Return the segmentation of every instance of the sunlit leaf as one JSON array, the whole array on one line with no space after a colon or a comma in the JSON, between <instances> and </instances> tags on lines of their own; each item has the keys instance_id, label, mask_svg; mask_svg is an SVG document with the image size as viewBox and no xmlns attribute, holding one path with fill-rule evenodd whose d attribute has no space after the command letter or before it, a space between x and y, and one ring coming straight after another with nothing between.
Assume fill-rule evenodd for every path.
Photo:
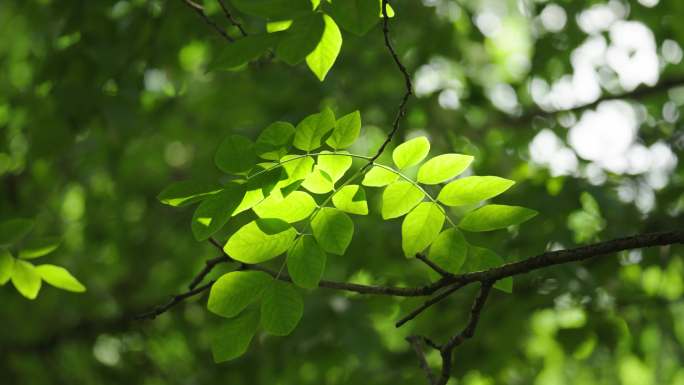
<instances>
[{"instance_id":1,"label":"sunlit leaf","mask_svg":"<svg viewBox=\"0 0 684 385\"><path fill-rule=\"evenodd\" d=\"M211 347L214 361L217 363L231 360L241 356L246 352L252 339L256 332L260 322L260 311L258 306L252 306L236 317L221 321L221 325L211 334Z\"/></svg>"},{"instance_id":2,"label":"sunlit leaf","mask_svg":"<svg viewBox=\"0 0 684 385\"><path fill-rule=\"evenodd\" d=\"M14 259L10 252L4 249L0 249L0 285L6 284L10 279L12 275L14 264Z\"/></svg>"},{"instance_id":3,"label":"sunlit leaf","mask_svg":"<svg viewBox=\"0 0 684 385\"><path fill-rule=\"evenodd\" d=\"M248 171L253 167L257 160L254 144L250 139L240 135L230 135L221 143L214 158L216 166L222 171L226 173L239 173Z\"/></svg>"},{"instance_id":4,"label":"sunlit leaf","mask_svg":"<svg viewBox=\"0 0 684 385\"><path fill-rule=\"evenodd\" d=\"M194 212L191 224L191 230L196 240L201 241L205 240L218 231L225 225L237 207L242 202L246 192L245 185L241 185L234 183L230 183L220 192L202 202Z\"/></svg>"},{"instance_id":5,"label":"sunlit leaf","mask_svg":"<svg viewBox=\"0 0 684 385\"><path fill-rule=\"evenodd\" d=\"M467 242L460 231L455 228L450 228L441 232L432 244L429 251L429 258L440 267L450 273L455 274L459 273L466 259L468 248Z\"/></svg>"},{"instance_id":6,"label":"sunlit leaf","mask_svg":"<svg viewBox=\"0 0 684 385\"><path fill-rule=\"evenodd\" d=\"M32 300L36 298L41 287L41 277L36 270L34 265L26 261L17 259L14 264L12 273L11 280L17 291L25 297Z\"/></svg>"},{"instance_id":7,"label":"sunlit leaf","mask_svg":"<svg viewBox=\"0 0 684 385\"><path fill-rule=\"evenodd\" d=\"M329 109L327 108L320 112L306 117L297 126L294 141L294 146L299 149L305 151L312 151L320 147L325 136L329 132L335 127L335 118L334 113Z\"/></svg>"},{"instance_id":8,"label":"sunlit leaf","mask_svg":"<svg viewBox=\"0 0 684 385\"><path fill-rule=\"evenodd\" d=\"M302 61L317 47L323 36L325 25L322 13L312 13L302 17L295 19L286 32L282 33L282 37L279 42L276 49L276 55L281 59L290 65L294 65Z\"/></svg>"},{"instance_id":9,"label":"sunlit leaf","mask_svg":"<svg viewBox=\"0 0 684 385\"><path fill-rule=\"evenodd\" d=\"M256 140L255 149L259 157L270 160L279 160L286 155L288 150L292 143L295 132L295 127L291 124L287 122L279 122L281 121L273 123L263 130Z\"/></svg>"},{"instance_id":10,"label":"sunlit leaf","mask_svg":"<svg viewBox=\"0 0 684 385\"><path fill-rule=\"evenodd\" d=\"M46 238L33 239L24 243L19 253L19 258L26 259L31 259L40 257L48 254L58 248L61 242L61 238L57 237L48 237Z\"/></svg>"},{"instance_id":11,"label":"sunlit leaf","mask_svg":"<svg viewBox=\"0 0 684 385\"><path fill-rule=\"evenodd\" d=\"M262 293L273 278L269 275L263 272L257 271L233 271L223 275L213 284L211 288L207 305L208 310L220 316L230 318L236 316L252 303L257 302L260 298Z\"/></svg>"},{"instance_id":12,"label":"sunlit leaf","mask_svg":"<svg viewBox=\"0 0 684 385\"><path fill-rule=\"evenodd\" d=\"M342 45L342 37L339 28L333 19L324 14L324 29L322 37L313 51L306 56L306 62L311 71L315 74L320 81L323 81L336 60Z\"/></svg>"},{"instance_id":13,"label":"sunlit leaf","mask_svg":"<svg viewBox=\"0 0 684 385\"><path fill-rule=\"evenodd\" d=\"M296 235L296 231L287 222L277 219L270 218L266 219L261 218L251 222L241 228L231 236L224 247L224 251L234 259L245 263L254 264L263 262L272 259L288 250L292 243Z\"/></svg>"},{"instance_id":14,"label":"sunlit leaf","mask_svg":"<svg viewBox=\"0 0 684 385\"><path fill-rule=\"evenodd\" d=\"M366 173L362 182L363 186L376 187L382 187L390 184L396 181L399 177L399 175L385 168L376 166L372 166L370 170Z\"/></svg>"},{"instance_id":15,"label":"sunlit leaf","mask_svg":"<svg viewBox=\"0 0 684 385\"><path fill-rule=\"evenodd\" d=\"M276 218L291 223L297 222L306 219L313 212L317 205L313 198L305 192L301 191L295 191L284 198L280 198L273 195L269 197L253 208L255 213L262 218Z\"/></svg>"},{"instance_id":16,"label":"sunlit leaf","mask_svg":"<svg viewBox=\"0 0 684 385\"><path fill-rule=\"evenodd\" d=\"M508 190L515 182L507 179L494 176L472 176L461 178L447 184L440 192L438 196L438 200L443 203L450 206L454 206L472 204L488 199L492 198Z\"/></svg>"},{"instance_id":17,"label":"sunlit leaf","mask_svg":"<svg viewBox=\"0 0 684 385\"><path fill-rule=\"evenodd\" d=\"M321 248L312 236L306 235L297 239L287 255L287 265L289 274L295 284L304 288L313 288L317 287L324 271L326 260L326 254Z\"/></svg>"},{"instance_id":18,"label":"sunlit leaf","mask_svg":"<svg viewBox=\"0 0 684 385\"><path fill-rule=\"evenodd\" d=\"M438 204L431 202L424 202L417 205L404 219L402 226L402 248L406 257L413 257L427 248L438 236L444 224L445 216L443 209Z\"/></svg>"},{"instance_id":19,"label":"sunlit leaf","mask_svg":"<svg viewBox=\"0 0 684 385\"><path fill-rule=\"evenodd\" d=\"M85 292L86 289L69 271L62 267L49 264L44 264L36 267L35 270L42 279L49 284L60 289L73 292Z\"/></svg>"},{"instance_id":20,"label":"sunlit leaf","mask_svg":"<svg viewBox=\"0 0 684 385\"><path fill-rule=\"evenodd\" d=\"M354 226L352 221L347 214L337 209L325 207L321 209L313 219L311 223L313 234L321 247L327 252L338 255L344 254L352 239L354 231Z\"/></svg>"},{"instance_id":21,"label":"sunlit leaf","mask_svg":"<svg viewBox=\"0 0 684 385\"><path fill-rule=\"evenodd\" d=\"M335 207L343 211L351 214L366 215L368 214L368 208L365 191L360 185L348 185L339 189L333 197L332 201Z\"/></svg>"},{"instance_id":22,"label":"sunlit leaf","mask_svg":"<svg viewBox=\"0 0 684 385\"><path fill-rule=\"evenodd\" d=\"M359 111L355 111L340 118L336 121L335 127L332 133L326 142L329 146L335 149L342 149L350 146L357 140L361 127L361 119Z\"/></svg>"},{"instance_id":23,"label":"sunlit leaf","mask_svg":"<svg viewBox=\"0 0 684 385\"><path fill-rule=\"evenodd\" d=\"M317 194L324 194L328 193L332 191L334 187L334 183L332 177L326 172L320 169L320 168L317 164L314 168L312 173L308 175L302 184L302 186L311 192Z\"/></svg>"},{"instance_id":24,"label":"sunlit leaf","mask_svg":"<svg viewBox=\"0 0 684 385\"><path fill-rule=\"evenodd\" d=\"M469 231L477 232L484 231L489 231L504 228L522 223L532 218L538 214L537 211L522 207L517 206L497 205L485 205L466 214L459 224L459 228Z\"/></svg>"},{"instance_id":25,"label":"sunlit leaf","mask_svg":"<svg viewBox=\"0 0 684 385\"><path fill-rule=\"evenodd\" d=\"M427 155L430 149L430 143L426 137L422 136L405 142L396 147L392 153L392 157L395 164L399 169L404 169L417 164L423 160Z\"/></svg>"},{"instance_id":26,"label":"sunlit leaf","mask_svg":"<svg viewBox=\"0 0 684 385\"><path fill-rule=\"evenodd\" d=\"M383 192L382 199L382 207L381 211L383 219L387 219L399 217L407 213L422 201L424 197L424 193L417 187L411 183L404 181L398 181L387 186Z\"/></svg>"},{"instance_id":27,"label":"sunlit leaf","mask_svg":"<svg viewBox=\"0 0 684 385\"><path fill-rule=\"evenodd\" d=\"M273 335L283 336L291 333L299 322L303 314L303 301L300 294L292 284L276 280L274 280L269 285L264 292L261 304L261 324L265 331Z\"/></svg>"},{"instance_id":28,"label":"sunlit leaf","mask_svg":"<svg viewBox=\"0 0 684 385\"><path fill-rule=\"evenodd\" d=\"M167 205L175 207L182 207L199 201L222 190L219 185L212 183L200 182L189 180L185 181L175 182L166 187L157 197L160 202Z\"/></svg>"},{"instance_id":29,"label":"sunlit leaf","mask_svg":"<svg viewBox=\"0 0 684 385\"><path fill-rule=\"evenodd\" d=\"M472 156L457 154L443 154L430 159L422 165L419 169L417 177L418 182L426 184L438 184L446 181L460 174L474 161Z\"/></svg>"},{"instance_id":30,"label":"sunlit leaf","mask_svg":"<svg viewBox=\"0 0 684 385\"><path fill-rule=\"evenodd\" d=\"M346 172L352 166L352 160L350 156L342 155L340 154L349 154L345 152L332 153L328 151L322 151L320 155L317 158L317 164L318 168L326 173L332 179L333 183L337 182ZM333 154L331 155L324 155L326 154Z\"/></svg>"}]
</instances>

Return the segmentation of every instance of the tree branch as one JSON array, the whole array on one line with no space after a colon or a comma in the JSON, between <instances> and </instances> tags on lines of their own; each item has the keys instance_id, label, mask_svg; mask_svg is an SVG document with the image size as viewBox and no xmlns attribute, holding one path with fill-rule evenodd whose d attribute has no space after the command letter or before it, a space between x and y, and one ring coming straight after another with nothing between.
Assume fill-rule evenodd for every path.
<instances>
[{"instance_id":1,"label":"tree branch","mask_svg":"<svg viewBox=\"0 0 684 385\"><path fill-rule=\"evenodd\" d=\"M135 320L139 320L148 319L152 320L163 313L167 311L172 307L180 303L186 299L191 297L204 291L209 289L216 281L212 280L203 285L196 288L188 291L184 293L173 296L166 304L158 306L152 310L134 317Z\"/></svg>"},{"instance_id":2,"label":"tree branch","mask_svg":"<svg viewBox=\"0 0 684 385\"><path fill-rule=\"evenodd\" d=\"M409 321L412 320L428 308L446 298L456 291L462 288L466 284L460 284L460 283L451 287L447 290L432 298L426 301L419 307L415 309L408 314L404 317L395 323L395 327L399 328Z\"/></svg>"},{"instance_id":3,"label":"tree branch","mask_svg":"<svg viewBox=\"0 0 684 385\"><path fill-rule=\"evenodd\" d=\"M424 263L428 266L433 270L442 276L449 276L453 274L451 274L436 264L423 254L417 252L416 257L416 258Z\"/></svg>"},{"instance_id":4,"label":"tree branch","mask_svg":"<svg viewBox=\"0 0 684 385\"><path fill-rule=\"evenodd\" d=\"M185 4L190 8L196 12L204 21L207 24L211 27L225 39L230 42L234 42L236 40L225 32L226 31L217 24L208 16L206 14L202 5L198 4L191 0L182 0L184 4Z\"/></svg>"},{"instance_id":5,"label":"tree branch","mask_svg":"<svg viewBox=\"0 0 684 385\"><path fill-rule=\"evenodd\" d=\"M426 360L424 352L422 348L421 342L423 338L419 336L407 336L406 339L412 347L419 359L419 364L421 368L425 373L431 385L437 385L437 380L433 372L430 368Z\"/></svg>"},{"instance_id":6,"label":"tree branch","mask_svg":"<svg viewBox=\"0 0 684 385\"><path fill-rule=\"evenodd\" d=\"M217 0L220 5L225 16L229 21L232 25L238 28L243 37L245 37L248 35L247 33L240 23L235 19L230 11L226 6L223 0Z\"/></svg>"}]
</instances>

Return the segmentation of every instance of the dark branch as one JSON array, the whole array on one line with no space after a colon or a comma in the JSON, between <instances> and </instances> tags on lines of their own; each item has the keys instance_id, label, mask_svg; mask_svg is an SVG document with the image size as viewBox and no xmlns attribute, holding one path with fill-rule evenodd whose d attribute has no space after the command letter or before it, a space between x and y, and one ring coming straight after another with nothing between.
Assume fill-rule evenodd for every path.
<instances>
[{"instance_id":1,"label":"dark branch","mask_svg":"<svg viewBox=\"0 0 684 385\"><path fill-rule=\"evenodd\" d=\"M418 357L420 367L425 373L429 380L430 384L435 385L437 380L433 372L430 368L426 360L424 352L422 347L421 342L424 338L417 336L410 336L405 338L410 344Z\"/></svg>"},{"instance_id":2,"label":"dark branch","mask_svg":"<svg viewBox=\"0 0 684 385\"><path fill-rule=\"evenodd\" d=\"M217 0L220 5L225 16L233 26L237 27L244 38L248 35L247 33L240 23L235 19L230 11L226 6L223 0Z\"/></svg>"},{"instance_id":3,"label":"dark branch","mask_svg":"<svg viewBox=\"0 0 684 385\"><path fill-rule=\"evenodd\" d=\"M423 303L420 307L416 308L404 317L395 323L395 327L399 328L407 322L414 319L416 317L421 313L430 307L446 298L456 291L462 288L466 284L460 284L460 283L451 287L445 291L436 296L431 298Z\"/></svg>"},{"instance_id":4,"label":"dark branch","mask_svg":"<svg viewBox=\"0 0 684 385\"><path fill-rule=\"evenodd\" d=\"M433 270L442 276L448 276L453 275L443 269L432 261L426 256L424 254L418 253L417 255L416 253L416 258L424 263L428 266Z\"/></svg>"},{"instance_id":5,"label":"dark branch","mask_svg":"<svg viewBox=\"0 0 684 385\"><path fill-rule=\"evenodd\" d=\"M197 13L204 21L207 24L211 27L225 39L230 42L234 42L236 40L225 32L226 31L213 21L204 11L203 5L198 4L191 0L182 0L186 5Z\"/></svg>"},{"instance_id":6,"label":"dark branch","mask_svg":"<svg viewBox=\"0 0 684 385\"><path fill-rule=\"evenodd\" d=\"M205 267L196 275L188 286L190 290L194 289L211 271L217 264L226 262L230 262L232 260L226 255L222 255L212 259L207 260L205 263Z\"/></svg>"},{"instance_id":7,"label":"dark branch","mask_svg":"<svg viewBox=\"0 0 684 385\"><path fill-rule=\"evenodd\" d=\"M203 285L196 288L188 291L184 293L173 296L165 305L161 305L150 311L139 315L133 318L136 320L150 319L152 320L163 313L167 311L172 307L180 303L186 299L203 292L209 289L216 282L212 280Z\"/></svg>"}]
</instances>

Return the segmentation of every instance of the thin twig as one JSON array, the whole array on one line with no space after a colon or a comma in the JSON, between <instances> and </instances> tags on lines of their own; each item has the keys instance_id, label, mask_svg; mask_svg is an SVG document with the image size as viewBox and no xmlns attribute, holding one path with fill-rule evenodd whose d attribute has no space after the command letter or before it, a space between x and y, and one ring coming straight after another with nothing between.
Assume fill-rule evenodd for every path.
<instances>
[{"instance_id":1,"label":"thin twig","mask_svg":"<svg viewBox=\"0 0 684 385\"><path fill-rule=\"evenodd\" d=\"M424 352L421 345L422 337L418 336L407 336L406 339L412 347L419 359L419 364L421 368L425 373L429 380L430 384L435 385L437 380L433 372L430 368L426 360Z\"/></svg>"},{"instance_id":2,"label":"thin twig","mask_svg":"<svg viewBox=\"0 0 684 385\"><path fill-rule=\"evenodd\" d=\"M460 283L451 287L447 290L434 297L433 297L426 301L419 307L415 309L395 323L395 327L399 328L409 321L412 320L424 311L430 307L446 298L456 291L462 288L466 284L460 284Z\"/></svg>"},{"instance_id":3,"label":"thin twig","mask_svg":"<svg viewBox=\"0 0 684 385\"><path fill-rule=\"evenodd\" d=\"M205 262L205 267L196 275L188 286L190 290L194 289L211 271L217 264L231 261L227 255L222 255L215 258L210 259Z\"/></svg>"},{"instance_id":4,"label":"thin twig","mask_svg":"<svg viewBox=\"0 0 684 385\"><path fill-rule=\"evenodd\" d=\"M424 263L428 266L433 270L442 276L448 276L452 275L452 274L443 269L423 254L417 252L416 257L416 258Z\"/></svg>"},{"instance_id":5,"label":"thin twig","mask_svg":"<svg viewBox=\"0 0 684 385\"><path fill-rule=\"evenodd\" d=\"M238 28L243 37L245 37L248 35L247 33L241 24L235 19L230 11L222 0L217 0L220 5L225 16L229 21L232 25Z\"/></svg>"},{"instance_id":6,"label":"thin twig","mask_svg":"<svg viewBox=\"0 0 684 385\"><path fill-rule=\"evenodd\" d=\"M234 38L227 34L225 30L224 30L207 15L206 14L202 5L198 4L191 0L182 0L187 6L195 11L204 21L207 24L211 27L225 39L230 42L234 42L235 40Z\"/></svg>"},{"instance_id":7,"label":"thin twig","mask_svg":"<svg viewBox=\"0 0 684 385\"><path fill-rule=\"evenodd\" d=\"M203 292L211 288L215 281L212 280L203 285L196 288L180 294L173 296L170 301L163 305L157 307L152 310L134 317L135 320L139 320L148 319L152 320L167 311L174 306L180 303L186 299Z\"/></svg>"}]
</instances>

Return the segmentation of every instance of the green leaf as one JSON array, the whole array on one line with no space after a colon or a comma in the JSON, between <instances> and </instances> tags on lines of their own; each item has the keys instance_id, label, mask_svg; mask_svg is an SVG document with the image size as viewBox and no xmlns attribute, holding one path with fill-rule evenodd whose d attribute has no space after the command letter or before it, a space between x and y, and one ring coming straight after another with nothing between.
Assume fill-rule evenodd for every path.
<instances>
[{"instance_id":1,"label":"green leaf","mask_svg":"<svg viewBox=\"0 0 684 385\"><path fill-rule=\"evenodd\" d=\"M435 157L429 160L419 168L417 178L418 182L426 184L438 184L446 181L460 174L474 161L472 156L457 154L444 154Z\"/></svg>"},{"instance_id":2,"label":"green leaf","mask_svg":"<svg viewBox=\"0 0 684 385\"><path fill-rule=\"evenodd\" d=\"M446 185L440 192L438 196L438 200L443 203L450 206L454 206L472 204L488 199L492 198L508 190L515 182L507 179L494 176L471 176L458 179Z\"/></svg>"},{"instance_id":3,"label":"green leaf","mask_svg":"<svg viewBox=\"0 0 684 385\"><path fill-rule=\"evenodd\" d=\"M274 258L288 250L292 243L296 235L296 231L287 222L277 219L270 218L266 219L262 218L251 222L241 228L231 236L224 247L224 251L232 258L241 262L252 264L260 263Z\"/></svg>"},{"instance_id":4,"label":"green leaf","mask_svg":"<svg viewBox=\"0 0 684 385\"><path fill-rule=\"evenodd\" d=\"M222 171L226 173L240 173L248 171L253 167L257 159L254 145L250 139L240 135L230 135L221 143L214 158L216 166Z\"/></svg>"},{"instance_id":5,"label":"green leaf","mask_svg":"<svg viewBox=\"0 0 684 385\"><path fill-rule=\"evenodd\" d=\"M503 258L493 251L486 248L471 246L468 249L468 256L466 262L463 267L463 272L470 272L486 270L497 267L502 266L505 262ZM513 289L513 281L512 277L508 277L496 282L493 287L505 292L511 293Z\"/></svg>"},{"instance_id":6,"label":"green leaf","mask_svg":"<svg viewBox=\"0 0 684 385\"><path fill-rule=\"evenodd\" d=\"M0 247L4 247L9 246L19 241L27 235L33 228L34 224L33 220L18 218L16 219L12 219L0 222Z\"/></svg>"},{"instance_id":7,"label":"green leaf","mask_svg":"<svg viewBox=\"0 0 684 385\"><path fill-rule=\"evenodd\" d=\"M396 147L392 153L392 157L395 164L399 169L404 169L417 164L423 160L427 155L430 149L430 143L426 137L422 136L405 142Z\"/></svg>"},{"instance_id":8,"label":"green leaf","mask_svg":"<svg viewBox=\"0 0 684 385\"><path fill-rule=\"evenodd\" d=\"M280 121L273 123L263 130L256 140L255 149L258 156L264 159L273 160L279 160L286 155L291 144L295 133L295 129L293 125L288 122L283 122Z\"/></svg>"},{"instance_id":9,"label":"green leaf","mask_svg":"<svg viewBox=\"0 0 684 385\"><path fill-rule=\"evenodd\" d=\"M223 320L221 325L216 331L212 333L211 346L213 358L216 363L228 361L242 356L247 350L251 341L257 330L260 320L259 306L252 306L238 316L227 320Z\"/></svg>"},{"instance_id":10,"label":"green leaf","mask_svg":"<svg viewBox=\"0 0 684 385\"><path fill-rule=\"evenodd\" d=\"M248 63L264 54L267 50L277 44L280 34L273 34L263 33L261 34L253 34L249 35L229 44L225 44L221 45L220 51L215 59L207 67L207 71L222 70L227 70L241 66Z\"/></svg>"},{"instance_id":11,"label":"green leaf","mask_svg":"<svg viewBox=\"0 0 684 385\"><path fill-rule=\"evenodd\" d=\"M338 255L344 254L352 239L354 231L354 226L352 221L347 214L337 209L324 207L314 217L311 222L313 234L321 247L327 252Z\"/></svg>"},{"instance_id":12,"label":"green leaf","mask_svg":"<svg viewBox=\"0 0 684 385\"><path fill-rule=\"evenodd\" d=\"M333 132L326 142L329 146L335 149L341 149L349 147L355 142L359 135L361 127L361 121L360 112L357 110L342 117L337 120Z\"/></svg>"},{"instance_id":13,"label":"green leaf","mask_svg":"<svg viewBox=\"0 0 684 385\"><path fill-rule=\"evenodd\" d=\"M287 171L284 169L273 164L261 164L256 167L250 175L246 185L246 191L261 190L264 196L268 196L279 185L286 182L288 179Z\"/></svg>"},{"instance_id":14,"label":"green leaf","mask_svg":"<svg viewBox=\"0 0 684 385\"><path fill-rule=\"evenodd\" d=\"M33 264L22 260L16 259L14 265L11 280L17 291L25 297L32 300L36 298L41 287L41 278Z\"/></svg>"},{"instance_id":15,"label":"green leaf","mask_svg":"<svg viewBox=\"0 0 684 385\"><path fill-rule=\"evenodd\" d=\"M382 196L382 207L381 211L383 219L397 218L407 213L422 201L424 197L424 193L417 187L411 183L404 181L398 181L386 187Z\"/></svg>"},{"instance_id":16,"label":"green leaf","mask_svg":"<svg viewBox=\"0 0 684 385\"><path fill-rule=\"evenodd\" d=\"M466 214L459 224L459 228L469 231L477 232L494 230L508 227L509 226L520 224L536 216L539 212L526 208L517 206L497 205L485 205Z\"/></svg>"},{"instance_id":17,"label":"green leaf","mask_svg":"<svg viewBox=\"0 0 684 385\"><path fill-rule=\"evenodd\" d=\"M236 316L251 304L259 300L263 292L273 278L266 273L259 271L233 271L223 275L212 285L207 303L207 307L209 311L220 316L230 318Z\"/></svg>"},{"instance_id":18,"label":"green leaf","mask_svg":"<svg viewBox=\"0 0 684 385\"><path fill-rule=\"evenodd\" d=\"M12 275L14 264L14 259L10 252L4 249L0 249L0 285L6 284L10 279Z\"/></svg>"},{"instance_id":19,"label":"green leaf","mask_svg":"<svg viewBox=\"0 0 684 385\"><path fill-rule=\"evenodd\" d=\"M328 174L334 183L338 181L345 174L352 164L352 159L347 152L340 152L334 153L327 151L322 151L320 155L317 156L318 168ZM324 155L326 154L334 154L332 155Z\"/></svg>"},{"instance_id":20,"label":"green leaf","mask_svg":"<svg viewBox=\"0 0 684 385\"><path fill-rule=\"evenodd\" d=\"M294 141L294 147L303 151L311 151L317 149L322 145L322 141L325 135L335 127L335 118L334 113L329 109L327 108L319 113L313 114L305 118L297 125Z\"/></svg>"},{"instance_id":21,"label":"green leaf","mask_svg":"<svg viewBox=\"0 0 684 385\"><path fill-rule=\"evenodd\" d=\"M270 196L253 208L256 214L262 218L273 218L280 219L289 223L294 223L306 219L313 212L317 205L313 198L305 192L301 191L295 191L284 198L278 197L274 195Z\"/></svg>"},{"instance_id":22,"label":"green leaf","mask_svg":"<svg viewBox=\"0 0 684 385\"><path fill-rule=\"evenodd\" d=\"M318 194L324 194L328 193L334 189L334 183L331 176L325 171L321 170L319 165L316 165L314 168L312 173L306 178L302 184L302 186L313 193Z\"/></svg>"},{"instance_id":23,"label":"green leaf","mask_svg":"<svg viewBox=\"0 0 684 385\"><path fill-rule=\"evenodd\" d=\"M360 185L347 185L338 190L336 194L332 196L332 201L335 207L343 211L351 214L366 215L368 214L368 208L365 191Z\"/></svg>"},{"instance_id":24,"label":"green leaf","mask_svg":"<svg viewBox=\"0 0 684 385\"><path fill-rule=\"evenodd\" d=\"M311 13L311 14L295 19L289 29L281 35L282 37L276 49L276 55L288 64L293 65L297 64L306 58L317 46L321 40L325 29L325 24L322 13Z\"/></svg>"},{"instance_id":25,"label":"green leaf","mask_svg":"<svg viewBox=\"0 0 684 385\"><path fill-rule=\"evenodd\" d=\"M222 228L227 222L237 207L242 202L246 192L245 185L240 185L235 183L231 183L224 187L224 190L201 203L195 211L192 218L191 227L192 232L196 240L203 241L207 239Z\"/></svg>"},{"instance_id":26,"label":"green leaf","mask_svg":"<svg viewBox=\"0 0 684 385\"><path fill-rule=\"evenodd\" d=\"M248 210L260 202L265 198L261 189L253 189L255 190L250 190L245 193L244 197L238 206L233 212L233 216L235 216L242 212Z\"/></svg>"},{"instance_id":27,"label":"green leaf","mask_svg":"<svg viewBox=\"0 0 684 385\"><path fill-rule=\"evenodd\" d=\"M313 158L309 156L303 157L300 155L288 155L281 158L281 163L287 174L288 178L283 184L289 184L294 182L294 181L306 179L312 172L314 164Z\"/></svg>"},{"instance_id":28,"label":"green leaf","mask_svg":"<svg viewBox=\"0 0 684 385\"><path fill-rule=\"evenodd\" d=\"M57 237L49 237L43 238L30 240L25 243L22 248L19 252L19 258L26 259L31 259L40 257L48 254L58 248L61 242L61 238Z\"/></svg>"},{"instance_id":29,"label":"green leaf","mask_svg":"<svg viewBox=\"0 0 684 385\"><path fill-rule=\"evenodd\" d=\"M430 248L429 255L431 261L435 263L443 269L453 274L458 274L465 261L468 250L468 244L460 231L455 228L450 228L445 230L435 239Z\"/></svg>"},{"instance_id":30,"label":"green leaf","mask_svg":"<svg viewBox=\"0 0 684 385\"><path fill-rule=\"evenodd\" d=\"M69 271L62 267L49 264L36 266L35 270L42 279L49 284L60 289L73 292L85 292L86 289Z\"/></svg>"},{"instance_id":31,"label":"green leaf","mask_svg":"<svg viewBox=\"0 0 684 385\"><path fill-rule=\"evenodd\" d=\"M310 12L313 8L311 0L232 0L231 2L235 8L244 13L249 15L256 16L268 19L280 20L293 18L300 15Z\"/></svg>"},{"instance_id":32,"label":"green leaf","mask_svg":"<svg viewBox=\"0 0 684 385\"><path fill-rule=\"evenodd\" d=\"M275 21L267 22L266 27L266 29L268 33L272 33L282 31L289 29L293 22L293 20L278 20L280 21Z\"/></svg>"},{"instance_id":33,"label":"green leaf","mask_svg":"<svg viewBox=\"0 0 684 385\"><path fill-rule=\"evenodd\" d=\"M303 314L303 301L297 289L291 284L285 282L274 280L266 289L263 294L263 298L261 304L261 325L267 332L273 335L282 336L290 334L298 324Z\"/></svg>"},{"instance_id":34,"label":"green leaf","mask_svg":"<svg viewBox=\"0 0 684 385\"><path fill-rule=\"evenodd\" d=\"M182 207L202 200L209 196L221 191L221 187L214 183L199 182L190 180L175 182L166 187L157 197L160 202L167 205L175 207Z\"/></svg>"},{"instance_id":35,"label":"green leaf","mask_svg":"<svg viewBox=\"0 0 684 385\"><path fill-rule=\"evenodd\" d=\"M376 166L372 166L370 170L366 173L362 182L363 185L371 187L382 187L390 184L394 182L399 178L398 174L382 167Z\"/></svg>"},{"instance_id":36,"label":"green leaf","mask_svg":"<svg viewBox=\"0 0 684 385\"><path fill-rule=\"evenodd\" d=\"M405 217L402 226L402 248L406 257L413 257L427 248L439 235L444 223L445 217L444 211L438 204L431 202L424 202L419 204Z\"/></svg>"},{"instance_id":37,"label":"green leaf","mask_svg":"<svg viewBox=\"0 0 684 385\"><path fill-rule=\"evenodd\" d=\"M365 35L368 31L376 25L379 20L378 16L381 12L380 2L373 0L333 0L330 9L331 16L339 23L341 27L350 32L359 36Z\"/></svg>"},{"instance_id":38,"label":"green leaf","mask_svg":"<svg viewBox=\"0 0 684 385\"><path fill-rule=\"evenodd\" d=\"M287 257L287 265L289 274L295 284L304 288L313 288L317 287L325 268L326 258L326 254L321 248L313 237L305 235L295 241L294 245L289 251Z\"/></svg>"},{"instance_id":39,"label":"green leaf","mask_svg":"<svg viewBox=\"0 0 684 385\"><path fill-rule=\"evenodd\" d=\"M325 25L323 34L315 49L306 56L306 62L311 71L315 74L320 81L324 80L328 72L332 67L340 51L342 44L342 37L339 28L333 19L326 15L323 15Z\"/></svg>"}]
</instances>

